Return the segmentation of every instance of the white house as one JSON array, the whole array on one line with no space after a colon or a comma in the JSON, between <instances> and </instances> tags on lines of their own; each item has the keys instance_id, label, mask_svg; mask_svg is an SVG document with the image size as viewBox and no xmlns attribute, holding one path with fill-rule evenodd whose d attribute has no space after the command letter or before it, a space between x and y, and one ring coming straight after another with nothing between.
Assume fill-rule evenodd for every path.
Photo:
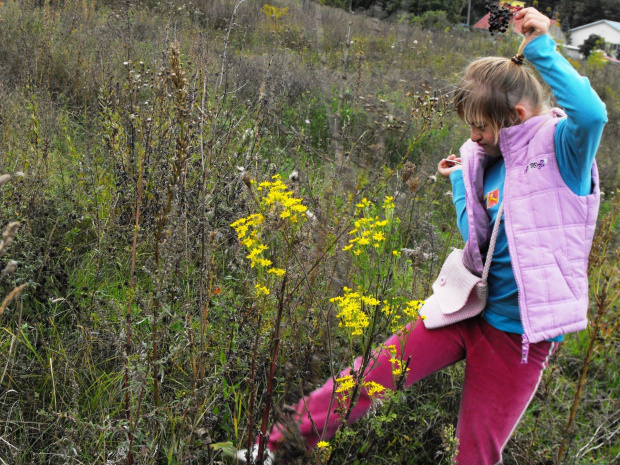
<instances>
[{"instance_id":1,"label":"white house","mask_svg":"<svg viewBox=\"0 0 620 465\"><path fill-rule=\"evenodd\" d=\"M583 44L588 37L592 34L595 34L603 38L608 45L607 50L609 54L613 55L618 48L620 48L620 22L605 20L601 20L572 29L571 30L571 45L566 46L567 51L579 57L578 47Z\"/></svg>"}]
</instances>

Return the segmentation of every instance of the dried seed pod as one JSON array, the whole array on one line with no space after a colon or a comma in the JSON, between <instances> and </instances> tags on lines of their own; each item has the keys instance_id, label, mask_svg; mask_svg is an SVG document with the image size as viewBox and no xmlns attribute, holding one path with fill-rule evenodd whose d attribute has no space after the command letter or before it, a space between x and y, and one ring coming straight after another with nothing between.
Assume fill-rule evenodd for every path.
<instances>
[{"instance_id":1,"label":"dried seed pod","mask_svg":"<svg viewBox=\"0 0 620 465\"><path fill-rule=\"evenodd\" d=\"M20 222L10 222L7 226L0 241L0 257L5 253L6 249L11 243L19 228L21 224Z\"/></svg>"},{"instance_id":2,"label":"dried seed pod","mask_svg":"<svg viewBox=\"0 0 620 465\"><path fill-rule=\"evenodd\" d=\"M22 284L11 291L0 305L0 315L2 315L7 307L11 303L13 299L20 295L23 290L27 285L28 284Z\"/></svg>"},{"instance_id":3,"label":"dried seed pod","mask_svg":"<svg viewBox=\"0 0 620 465\"><path fill-rule=\"evenodd\" d=\"M15 271L18 264L19 263L15 260L10 260L2 272L1 275L3 277L9 274L11 274Z\"/></svg>"}]
</instances>

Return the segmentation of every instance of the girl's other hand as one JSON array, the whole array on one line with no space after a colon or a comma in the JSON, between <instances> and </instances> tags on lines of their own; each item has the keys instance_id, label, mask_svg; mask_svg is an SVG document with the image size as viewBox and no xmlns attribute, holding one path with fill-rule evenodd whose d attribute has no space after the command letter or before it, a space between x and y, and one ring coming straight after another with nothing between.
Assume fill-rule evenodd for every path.
<instances>
[{"instance_id":1,"label":"girl's other hand","mask_svg":"<svg viewBox=\"0 0 620 465\"><path fill-rule=\"evenodd\" d=\"M453 154L451 154L446 158L440 161L438 165L438 173L445 177L449 177L452 172L462 169L461 160L460 158Z\"/></svg>"},{"instance_id":2,"label":"girl's other hand","mask_svg":"<svg viewBox=\"0 0 620 465\"><path fill-rule=\"evenodd\" d=\"M550 33L549 32L551 22L549 18L534 8L529 7L519 10L514 16L514 22L516 30L520 33L524 34L526 43L528 43L537 37Z\"/></svg>"}]
</instances>

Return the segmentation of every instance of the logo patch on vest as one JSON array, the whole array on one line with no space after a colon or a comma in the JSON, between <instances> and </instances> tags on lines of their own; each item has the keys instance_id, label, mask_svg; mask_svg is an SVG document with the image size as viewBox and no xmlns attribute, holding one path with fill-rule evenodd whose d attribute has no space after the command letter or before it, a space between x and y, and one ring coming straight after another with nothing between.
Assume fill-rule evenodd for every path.
<instances>
[{"instance_id":1,"label":"logo patch on vest","mask_svg":"<svg viewBox=\"0 0 620 465\"><path fill-rule=\"evenodd\" d=\"M491 208L499 203L499 188L497 188L492 191L491 191L484 195L483 199L486 200L486 206L487 210Z\"/></svg>"},{"instance_id":2,"label":"logo patch on vest","mask_svg":"<svg viewBox=\"0 0 620 465\"><path fill-rule=\"evenodd\" d=\"M524 173L525 172L526 175L530 170L536 170L541 169L546 166L548 162L548 158L543 158L537 161L531 162L526 166Z\"/></svg>"}]
</instances>

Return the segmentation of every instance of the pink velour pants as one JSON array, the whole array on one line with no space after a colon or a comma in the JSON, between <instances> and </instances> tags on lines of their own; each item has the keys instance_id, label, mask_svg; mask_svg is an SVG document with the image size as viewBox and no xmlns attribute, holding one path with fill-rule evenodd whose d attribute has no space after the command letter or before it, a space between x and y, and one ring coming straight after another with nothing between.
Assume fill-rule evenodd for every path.
<instances>
[{"instance_id":1,"label":"pink velour pants","mask_svg":"<svg viewBox=\"0 0 620 465\"><path fill-rule=\"evenodd\" d=\"M503 332L486 323L482 317L476 317L442 328L427 330L420 320L411 323L404 328L410 333L400 337L396 334L385 342L385 346L395 345L397 350L396 358L403 360L403 365L411 356L405 387L463 359L466 360L465 377L456 434L459 441L457 463L461 465L501 464L503 450L530 402L534 396L550 357L558 344L546 341L530 344L528 364L521 364L521 335ZM339 414L333 411L339 407L335 399L329 404L334 391L334 382L331 378L327 383L301 400L296 407L301 434L305 437L309 448L314 447L319 440L329 440L336 432L341 422ZM392 354L387 348L375 354L377 358L366 371L364 382L373 381L393 390L395 377L392 373L396 365L390 362ZM350 416L349 423L363 416L372 404L372 399L364 388ZM275 451L282 436L277 424L271 431L268 447ZM361 357L355 361L355 368L359 368ZM341 376L349 374L348 368Z\"/></svg>"}]
</instances>

